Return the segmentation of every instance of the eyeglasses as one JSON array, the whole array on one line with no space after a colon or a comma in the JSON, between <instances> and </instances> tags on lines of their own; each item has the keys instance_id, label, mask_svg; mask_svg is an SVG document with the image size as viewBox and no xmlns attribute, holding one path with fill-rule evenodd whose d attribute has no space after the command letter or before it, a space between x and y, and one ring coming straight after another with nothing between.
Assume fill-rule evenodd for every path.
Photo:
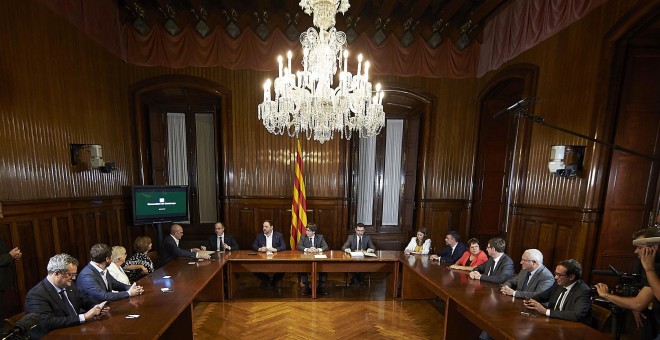
<instances>
[{"instance_id":1,"label":"eyeglasses","mask_svg":"<svg viewBox=\"0 0 660 340\"><path fill-rule=\"evenodd\" d=\"M557 273L555 271L554 276L559 277L567 276L567 274L563 274Z\"/></svg>"},{"instance_id":2,"label":"eyeglasses","mask_svg":"<svg viewBox=\"0 0 660 340\"><path fill-rule=\"evenodd\" d=\"M521 259L521 262L526 262L535 263L535 260L533 260Z\"/></svg>"},{"instance_id":3,"label":"eyeglasses","mask_svg":"<svg viewBox=\"0 0 660 340\"><path fill-rule=\"evenodd\" d=\"M67 277L67 278L71 277L69 278L76 279L78 274L79 273L68 273L60 272L60 274Z\"/></svg>"}]
</instances>

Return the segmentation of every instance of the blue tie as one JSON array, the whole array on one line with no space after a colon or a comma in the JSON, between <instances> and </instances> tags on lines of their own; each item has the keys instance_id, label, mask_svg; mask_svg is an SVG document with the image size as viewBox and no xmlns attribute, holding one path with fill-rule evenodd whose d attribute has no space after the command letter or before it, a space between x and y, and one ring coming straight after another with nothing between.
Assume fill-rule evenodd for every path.
<instances>
[{"instance_id":1,"label":"blue tie","mask_svg":"<svg viewBox=\"0 0 660 340\"><path fill-rule=\"evenodd\" d=\"M521 288L520 289L521 291L525 291L527 287L529 279L531 275L531 272L527 272L526 276Z\"/></svg>"}]
</instances>

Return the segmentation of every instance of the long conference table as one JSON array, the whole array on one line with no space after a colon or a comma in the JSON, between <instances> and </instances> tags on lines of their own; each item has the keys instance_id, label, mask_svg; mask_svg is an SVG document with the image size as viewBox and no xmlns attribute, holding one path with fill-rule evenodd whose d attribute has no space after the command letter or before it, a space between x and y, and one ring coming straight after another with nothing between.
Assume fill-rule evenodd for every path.
<instances>
[{"instance_id":1,"label":"long conference table","mask_svg":"<svg viewBox=\"0 0 660 340\"><path fill-rule=\"evenodd\" d=\"M296 251L285 251L270 255L248 251L236 251L219 254L218 259L207 261L197 261L189 259L178 259L170 262L139 281L144 288L144 294L124 300L109 302L110 310L109 315L81 325L55 330L47 335L46 339L97 338L148 339L193 339L193 301L220 302L233 297L236 289L235 273L246 272L309 272L315 277L320 272L386 272L387 295L404 299L432 299L438 297L445 302L444 339L475 339L483 329L496 339L524 339L536 337L545 338L551 336L557 339L601 339L607 336L581 323L547 318L543 316L525 316L520 313L524 308L521 300L502 295L497 285L469 279L467 272L449 270L447 265L431 261L428 256L415 255L410 256L398 251L376 251L377 257L354 258L340 251L325 252L326 258L317 258L312 255ZM311 280L314 289L312 298L316 298L316 280ZM229 296L224 296L224 284L226 278ZM168 288L173 292L163 292L162 288ZM130 319L129 315L140 315Z\"/></svg>"}]
</instances>

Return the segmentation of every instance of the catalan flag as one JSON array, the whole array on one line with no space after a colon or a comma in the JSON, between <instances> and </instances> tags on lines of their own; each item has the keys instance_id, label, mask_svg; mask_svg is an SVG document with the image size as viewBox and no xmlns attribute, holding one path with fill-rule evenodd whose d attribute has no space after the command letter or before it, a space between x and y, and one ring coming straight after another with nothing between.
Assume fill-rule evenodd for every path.
<instances>
[{"instance_id":1,"label":"catalan flag","mask_svg":"<svg viewBox=\"0 0 660 340\"><path fill-rule=\"evenodd\" d=\"M292 215L290 244L292 251L296 249L301 236L305 234L305 230L307 225L306 206L306 197L304 181L303 177L302 156L300 141L297 139L297 149L295 161L295 173L292 203Z\"/></svg>"}]
</instances>

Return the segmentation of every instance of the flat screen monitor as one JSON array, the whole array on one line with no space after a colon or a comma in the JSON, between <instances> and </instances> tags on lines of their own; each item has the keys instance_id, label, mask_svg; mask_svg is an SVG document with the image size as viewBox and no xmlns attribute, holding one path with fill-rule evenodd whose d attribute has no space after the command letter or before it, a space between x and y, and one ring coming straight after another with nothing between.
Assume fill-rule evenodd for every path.
<instances>
[{"instance_id":1,"label":"flat screen monitor","mask_svg":"<svg viewBox=\"0 0 660 340\"><path fill-rule=\"evenodd\" d=\"M138 225L169 222L182 222L189 221L188 192L188 186L132 186L133 212L133 224Z\"/></svg>"}]
</instances>

